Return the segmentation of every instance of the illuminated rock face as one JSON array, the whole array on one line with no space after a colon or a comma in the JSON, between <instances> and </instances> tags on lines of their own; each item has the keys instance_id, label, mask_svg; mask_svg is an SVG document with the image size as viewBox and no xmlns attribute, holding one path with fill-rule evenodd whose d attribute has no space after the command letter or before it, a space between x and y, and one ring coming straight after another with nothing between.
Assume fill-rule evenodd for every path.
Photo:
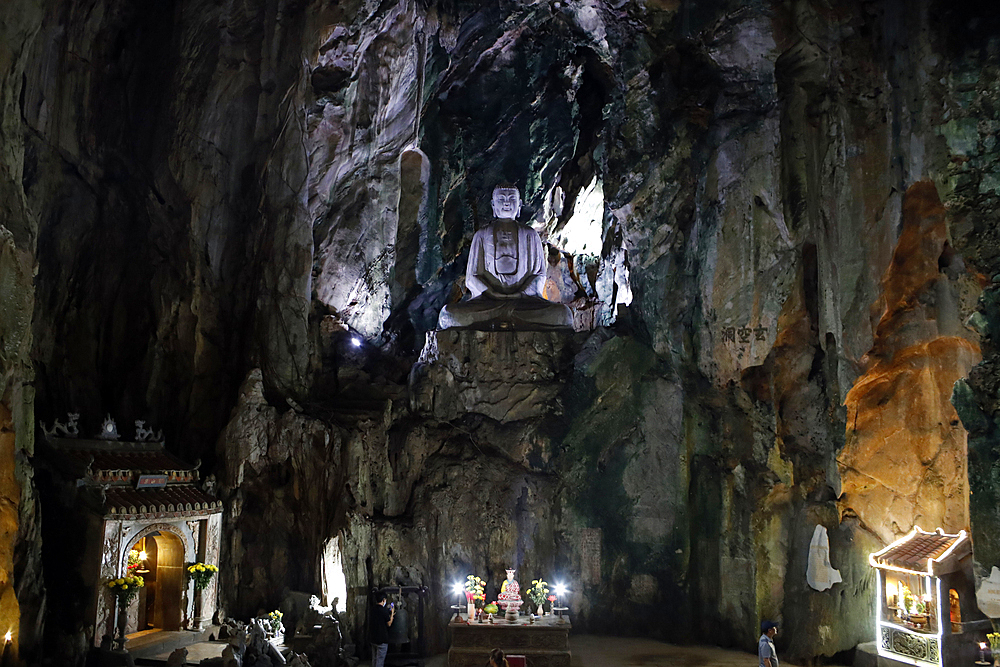
<instances>
[{"instance_id":1,"label":"illuminated rock face","mask_svg":"<svg viewBox=\"0 0 1000 667\"><path fill-rule=\"evenodd\" d=\"M917 183L906 192L903 210L903 228L893 258L882 282L884 310L876 328L874 346L865 359L867 368L848 393L845 403L848 410L846 444L838 459L843 491L840 502L843 511L857 514L862 523L888 543L916 524L927 530L941 527L951 532L969 528L966 432L950 400L955 382L966 376L980 358L979 346L958 319L957 288L940 264L947 251L947 215L932 183Z\"/></svg>"},{"instance_id":2,"label":"illuminated rock face","mask_svg":"<svg viewBox=\"0 0 1000 667\"><path fill-rule=\"evenodd\" d=\"M15 476L15 441L10 412L0 403L0 633L12 630L18 634L17 640L14 644L14 652L20 642L19 629L20 613L18 601L15 594L14 557L14 539L18 530L18 513L21 492L19 483Z\"/></svg>"}]
</instances>

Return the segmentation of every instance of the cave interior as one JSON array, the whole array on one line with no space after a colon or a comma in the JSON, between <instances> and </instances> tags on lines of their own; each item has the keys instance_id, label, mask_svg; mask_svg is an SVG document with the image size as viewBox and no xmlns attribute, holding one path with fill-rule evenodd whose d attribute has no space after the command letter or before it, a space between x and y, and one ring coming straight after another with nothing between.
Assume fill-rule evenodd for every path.
<instances>
[{"instance_id":1,"label":"cave interior","mask_svg":"<svg viewBox=\"0 0 1000 667\"><path fill-rule=\"evenodd\" d=\"M299 594L337 605L342 628L362 652L373 588L420 587L428 653L447 651L455 583L480 575L492 601L512 566L524 590L533 579L562 583L574 631L753 649L762 619L780 621L779 654L803 663L851 660L858 644L875 640L873 614L883 592L868 556L918 528L971 536L970 588L980 586L1000 564L1000 254L1000 15L988 3L933 0L705 0L149 0L6 0L0 14L0 631L19 664L78 665L100 640L110 519L83 501L84 490L104 503L121 480L93 459L68 476L49 441L97 438L112 419L125 449L161 441L168 463L132 472L191 487L198 509L123 508L114 567L123 573L125 551L141 552L149 581L128 630L179 629L194 611L183 569L202 558L219 566L208 597L214 617L246 620ZM492 220L491 194L501 182L519 188L522 222L545 244L544 297L572 309L572 331L437 330L440 310L463 299L474 233ZM828 558L823 589L810 556L820 532ZM990 610L963 598L960 616L967 623Z\"/></svg>"}]
</instances>

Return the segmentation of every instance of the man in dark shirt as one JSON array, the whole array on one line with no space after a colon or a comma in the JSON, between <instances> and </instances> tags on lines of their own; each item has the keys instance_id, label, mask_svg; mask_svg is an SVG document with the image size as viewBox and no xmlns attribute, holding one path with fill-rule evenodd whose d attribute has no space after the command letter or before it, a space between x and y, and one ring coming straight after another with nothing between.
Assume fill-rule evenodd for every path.
<instances>
[{"instance_id":1,"label":"man in dark shirt","mask_svg":"<svg viewBox=\"0 0 1000 667\"><path fill-rule=\"evenodd\" d=\"M387 595L383 592L375 594L375 604L372 608L369 621L370 629L370 641L372 645L372 667L383 667L388 647L388 629L392 624L395 612L394 605L386 606Z\"/></svg>"}]
</instances>

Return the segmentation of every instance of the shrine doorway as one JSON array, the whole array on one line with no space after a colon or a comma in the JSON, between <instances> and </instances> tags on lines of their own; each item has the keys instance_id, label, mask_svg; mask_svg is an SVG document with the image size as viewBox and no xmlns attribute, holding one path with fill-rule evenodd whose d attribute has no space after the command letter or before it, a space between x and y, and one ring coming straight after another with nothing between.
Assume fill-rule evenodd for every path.
<instances>
[{"instance_id":1,"label":"shrine doorway","mask_svg":"<svg viewBox=\"0 0 1000 667\"><path fill-rule=\"evenodd\" d=\"M145 586L130 610L129 629L140 632L163 630L176 631L181 629L183 589L185 584L184 569L184 545L179 537L169 532L154 531L137 540L128 551L140 553L140 563L135 572L144 578Z\"/></svg>"},{"instance_id":2,"label":"shrine doorway","mask_svg":"<svg viewBox=\"0 0 1000 667\"><path fill-rule=\"evenodd\" d=\"M325 543L322 565L322 588L323 598L321 602L324 606L332 606L337 599L337 612L346 612L347 594L347 584L343 566L343 558L340 546L340 537L333 537Z\"/></svg>"}]
</instances>

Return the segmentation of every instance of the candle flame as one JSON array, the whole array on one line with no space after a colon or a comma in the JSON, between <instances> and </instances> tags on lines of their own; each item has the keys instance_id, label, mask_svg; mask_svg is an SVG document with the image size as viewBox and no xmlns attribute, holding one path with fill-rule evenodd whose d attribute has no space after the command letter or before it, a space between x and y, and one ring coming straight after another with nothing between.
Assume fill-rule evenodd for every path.
<instances>
[{"instance_id":1,"label":"candle flame","mask_svg":"<svg viewBox=\"0 0 1000 667\"><path fill-rule=\"evenodd\" d=\"M9 629L5 634L4 639L6 643L10 643L12 640L12 633Z\"/></svg>"},{"instance_id":2,"label":"candle flame","mask_svg":"<svg viewBox=\"0 0 1000 667\"><path fill-rule=\"evenodd\" d=\"M985 649L986 647L986 643L982 642L979 642L979 646L981 649Z\"/></svg>"}]
</instances>

